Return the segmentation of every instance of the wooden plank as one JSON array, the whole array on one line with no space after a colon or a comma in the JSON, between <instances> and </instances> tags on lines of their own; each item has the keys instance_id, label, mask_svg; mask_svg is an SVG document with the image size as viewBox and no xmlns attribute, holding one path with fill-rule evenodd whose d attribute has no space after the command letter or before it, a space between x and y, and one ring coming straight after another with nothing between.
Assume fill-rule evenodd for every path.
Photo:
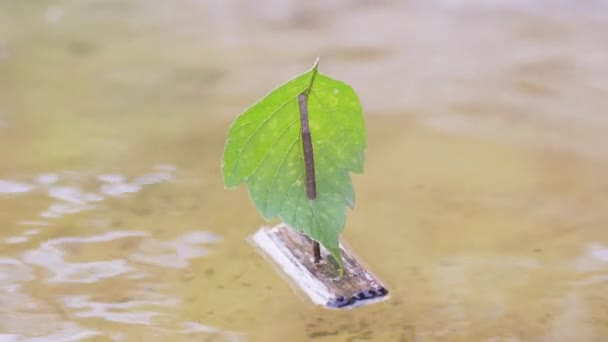
<instances>
[{"instance_id":1,"label":"wooden plank","mask_svg":"<svg viewBox=\"0 0 608 342\"><path fill-rule=\"evenodd\" d=\"M281 272L289 277L296 287L305 293L315 304L324 306L328 308L352 308L367 304L378 302L388 298L388 292L383 283L363 266L353 255L344 244L340 244L341 253L345 266L345 275L343 279L339 279L339 266L327 251L322 248L322 262L314 263L312 252L312 241L304 235L297 232L283 223L273 227L263 227L254 234L251 239L254 244L258 246L266 257L280 268Z\"/></svg>"}]
</instances>

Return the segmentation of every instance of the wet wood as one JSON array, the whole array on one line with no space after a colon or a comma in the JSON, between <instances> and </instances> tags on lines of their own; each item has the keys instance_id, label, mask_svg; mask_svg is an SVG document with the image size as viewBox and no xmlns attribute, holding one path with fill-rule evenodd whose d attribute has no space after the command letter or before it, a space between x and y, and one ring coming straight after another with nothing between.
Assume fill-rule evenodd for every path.
<instances>
[{"instance_id":1,"label":"wet wood","mask_svg":"<svg viewBox=\"0 0 608 342\"><path fill-rule=\"evenodd\" d=\"M340 245L342 257L345 265L345 277L339 280L339 266L326 250L320 249L324 260L320 263L315 263L310 252L311 239L282 224L270 228L263 227L251 237L252 242L257 245L268 259L278 266L281 272L289 277L295 286L303 292L316 304L331 308L351 308L381 301L388 298L388 291L382 282L363 266L346 246Z\"/></svg>"}]
</instances>

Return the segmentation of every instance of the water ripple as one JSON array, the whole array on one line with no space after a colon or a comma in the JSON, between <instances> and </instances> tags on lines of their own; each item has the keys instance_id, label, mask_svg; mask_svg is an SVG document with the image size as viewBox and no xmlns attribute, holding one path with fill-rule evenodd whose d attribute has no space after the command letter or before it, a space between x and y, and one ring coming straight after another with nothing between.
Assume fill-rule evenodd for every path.
<instances>
[{"instance_id":1,"label":"water ripple","mask_svg":"<svg viewBox=\"0 0 608 342\"><path fill-rule=\"evenodd\" d=\"M26 193L31 191L36 187L31 184L13 181L7 180L0 180L0 194L9 194Z\"/></svg>"},{"instance_id":2,"label":"water ripple","mask_svg":"<svg viewBox=\"0 0 608 342\"><path fill-rule=\"evenodd\" d=\"M94 176L96 185L98 191L90 191L84 190L82 185L69 184L72 179L80 174L73 172L52 173L48 172L38 174L28 181L19 181L4 179L0 179L0 195L15 195L32 192L38 188L46 192L49 197L56 201L48 205L46 210L40 212L39 217L45 219L57 219L69 214L73 214L87 210L95 209L98 203L109 197L120 197L141 191L146 186L168 182L174 179L175 166L168 164L158 164L153 167L154 171L141 174L135 177L129 182L127 177L118 173L101 174ZM42 222L35 225L48 225L48 223ZM33 222L25 219L21 222Z\"/></svg>"},{"instance_id":3,"label":"water ripple","mask_svg":"<svg viewBox=\"0 0 608 342\"><path fill-rule=\"evenodd\" d=\"M79 296L66 296L61 299L63 303L67 308L82 309L74 314L79 317L99 317L109 321L132 324L143 324L148 325L152 323L152 319L163 314L155 311L141 310L135 310L139 307L162 306L169 307L177 305L179 301L175 299L155 300L132 300L124 302L112 303L107 303L91 300L90 296L86 295Z\"/></svg>"},{"instance_id":4,"label":"water ripple","mask_svg":"<svg viewBox=\"0 0 608 342\"><path fill-rule=\"evenodd\" d=\"M215 243L219 241L220 237L209 232L201 231L186 234L177 238L172 241L162 241L150 240L140 246L141 252L135 253L131 256L131 260L143 263L162 267L173 268L185 268L189 266L189 260L209 254L209 250L197 245Z\"/></svg>"},{"instance_id":5,"label":"water ripple","mask_svg":"<svg viewBox=\"0 0 608 342\"><path fill-rule=\"evenodd\" d=\"M59 179L59 177L57 174L49 173L42 173L44 174L40 174L37 178L38 183L39 183L43 185L48 185L56 183Z\"/></svg>"},{"instance_id":6,"label":"water ripple","mask_svg":"<svg viewBox=\"0 0 608 342\"><path fill-rule=\"evenodd\" d=\"M608 247L598 243L588 245L585 252L577 259L575 267L578 271L583 272L590 272L608 270Z\"/></svg>"},{"instance_id":7,"label":"water ripple","mask_svg":"<svg viewBox=\"0 0 608 342\"><path fill-rule=\"evenodd\" d=\"M170 181L173 179L173 175L167 172L157 172L153 173L150 173L140 176L135 179L135 183L139 185L146 185L157 184Z\"/></svg>"},{"instance_id":8,"label":"water ripple","mask_svg":"<svg viewBox=\"0 0 608 342\"><path fill-rule=\"evenodd\" d=\"M89 202L97 202L103 200L103 197L97 194L85 192L80 189L76 187L62 186L58 186L54 187L51 187L48 191L49 196L56 199L62 200L69 203L76 204L85 204Z\"/></svg>"},{"instance_id":9,"label":"water ripple","mask_svg":"<svg viewBox=\"0 0 608 342\"><path fill-rule=\"evenodd\" d=\"M107 278L113 277L133 271L133 267L129 265L127 261L122 259L115 259L104 261L100 261L76 263L71 263L64 260L65 254L62 249L62 245L71 244L87 244L96 243L131 237L142 237L147 236L147 233L134 231L114 231L102 235L87 237L71 237L59 238L43 242L39 249L27 251L23 254L23 260L30 264L43 267L55 275L46 281L50 283L60 282L92 283Z\"/></svg>"},{"instance_id":10,"label":"water ripple","mask_svg":"<svg viewBox=\"0 0 608 342\"><path fill-rule=\"evenodd\" d=\"M100 190L104 195L112 197L118 197L129 193L133 193L137 192L141 190L141 186L136 184L122 183L113 183L109 184L105 184L101 185Z\"/></svg>"}]
</instances>

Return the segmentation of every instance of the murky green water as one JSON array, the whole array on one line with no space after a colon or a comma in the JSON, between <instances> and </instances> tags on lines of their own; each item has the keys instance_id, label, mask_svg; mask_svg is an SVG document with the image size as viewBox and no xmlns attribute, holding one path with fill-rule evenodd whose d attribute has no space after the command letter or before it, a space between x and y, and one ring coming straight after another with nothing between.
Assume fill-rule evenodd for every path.
<instances>
[{"instance_id":1,"label":"murky green water","mask_svg":"<svg viewBox=\"0 0 608 342\"><path fill-rule=\"evenodd\" d=\"M0 341L309 341L603 341L608 339L608 117L608 42L608 7L600 2L581 4L574 1L523 3L438 1L404 5L336 1L323 6L278 0L255 5L245 1L0 1L0 328ZM355 177L358 201L356 210L350 214L344 239L391 289L390 301L350 311L330 311L313 306L297 292L245 240L263 223L243 190L224 191L219 168L226 130L235 115L276 85L309 67L319 54L322 70L356 86L366 110L369 138L366 174Z\"/></svg>"}]
</instances>

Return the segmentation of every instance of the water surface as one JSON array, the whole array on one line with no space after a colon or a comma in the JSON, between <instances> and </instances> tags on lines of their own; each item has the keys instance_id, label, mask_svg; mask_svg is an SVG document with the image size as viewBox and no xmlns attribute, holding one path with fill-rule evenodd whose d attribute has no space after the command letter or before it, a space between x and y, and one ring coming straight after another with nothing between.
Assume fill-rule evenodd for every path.
<instances>
[{"instance_id":1,"label":"water surface","mask_svg":"<svg viewBox=\"0 0 608 342\"><path fill-rule=\"evenodd\" d=\"M608 32L608 8L601 2L550 1L480 2L439 1L398 4L336 1L321 6L287 1L266 1L255 6L246 1L57 1L50 2L0 1L0 299L0 341L308 341L602 341L608 339L608 151L608 116L608 47L603 32ZM329 311L312 305L277 273L245 239L264 223L247 198L245 189L226 191L222 186L220 163L225 135L234 116L281 82L307 69L320 54L322 71L353 84L365 108L369 145L365 175L356 175L357 207L349 216L344 238L356 253L388 284L392 297L383 303L349 311Z\"/></svg>"}]
</instances>

